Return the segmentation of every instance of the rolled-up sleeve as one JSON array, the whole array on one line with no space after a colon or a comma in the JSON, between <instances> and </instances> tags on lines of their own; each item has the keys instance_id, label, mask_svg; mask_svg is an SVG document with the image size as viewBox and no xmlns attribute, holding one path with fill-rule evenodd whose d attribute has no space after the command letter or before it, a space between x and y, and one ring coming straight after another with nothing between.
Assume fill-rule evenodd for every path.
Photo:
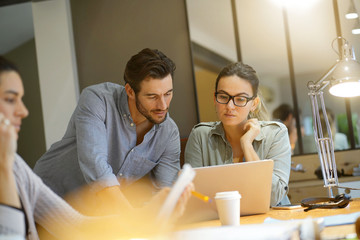
<instances>
[{"instance_id":1,"label":"rolled-up sleeve","mask_svg":"<svg viewBox=\"0 0 360 240\"><path fill-rule=\"evenodd\" d=\"M25 235L25 217L24 212L20 209L14 208L6 205L0 204L0 235L12 235L24 237Z\"/></svg>"},{"instance_id":2,"label":"rolled-up sleeve","mask_svg":"<svg viewBox=\"0 0 360 240\"><path fill-rule=\"evenodd\" d=\"M274 165L272 181L271 206L276 206L286 195L288 191L288 185L290 173L291 161L291 149L288 134L286 127L281 127L279 131L275 135L272 144L266 157L266 159L271 159L274 161Z\"/></svg>"},{"instance_id":3,"label":"rolled-up sleeve","mask_svg":"<svg viewBox=\"0 0 360 240\"><path fill-rule=\"evenodd\" d=\"M105 117L106 119L106 107L104 102L97 93L86 88L81 95L79 101L76 112L75 121L79 165L85 179L88 183L96 181L98 182L93 186L99 190L105 187L120 185L116 177L113 173L113 169L108 162L108 142L106 134Z\"/></svg>"},{"instance_id":4,"label":"rolled-up sleeve","mask_svg":"<svg viewBox=\"0 0 360 240\"><path fill-rule=\"evenodd\" d=\"M176 179L180 168L180 153L181 149L180 146L180 141L179 132L177 128L172 130L172 132L166 144L166 147L157 165L152 171L156 180L156 184L160 187L171 186Z\"/></svg>"}]
</instances>

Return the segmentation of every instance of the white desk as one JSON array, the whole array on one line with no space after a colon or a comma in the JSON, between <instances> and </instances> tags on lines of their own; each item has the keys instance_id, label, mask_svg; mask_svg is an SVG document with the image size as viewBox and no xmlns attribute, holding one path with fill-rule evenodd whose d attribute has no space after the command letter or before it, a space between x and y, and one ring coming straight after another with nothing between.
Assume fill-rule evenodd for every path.
<instances>
[{"instance_id":1,"label":"white desk","mask_svg":"<svg viewBox=\"0 0 360 240\"><path fill-rule=\"evenodd\" d=\"M360 212L360 197L352 200L349 205L345 208L327 209L316 209L306 212L303 211L303 209L285 210L276 210L270 209L269 213L256 215L246 216L241 216L240 221L241 225L252 224L259 224L264 223L264 220L269 217L280 220L303 219L310 217L313 218L319 218L329 216L344 214L349 214L357 212ZM356 233L355 228L355 224L350 224L348 225L335 226L329 227L325 227L321 232L321 239L334 239L340 236L344 236ZM220 221L218 220L214 220L210 221L206 221L178 226L177 230L184 230L200 228L209 227L217 227L221 226Z\"/></svg>"}]
</instances>

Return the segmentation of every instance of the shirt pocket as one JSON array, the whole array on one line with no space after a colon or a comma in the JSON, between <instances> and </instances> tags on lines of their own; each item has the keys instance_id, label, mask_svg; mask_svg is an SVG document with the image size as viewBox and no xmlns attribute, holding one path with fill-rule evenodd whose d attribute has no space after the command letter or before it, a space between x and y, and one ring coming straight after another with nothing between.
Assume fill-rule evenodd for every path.
<instances>
[{"instance_id":1,"label":"shirt pocket","mask_svg":"<svg viewBox=\"0 0 360 240\"><path fill-rule=\"evenodd\" d=\"M159 164L139 155L135 154L132 155L131 158L127 159L119 171L117 175L117 176L121 178L125 178L133 180L137 180L141 178L147 174L155 167Z\"/></svg>"}]
</instances>

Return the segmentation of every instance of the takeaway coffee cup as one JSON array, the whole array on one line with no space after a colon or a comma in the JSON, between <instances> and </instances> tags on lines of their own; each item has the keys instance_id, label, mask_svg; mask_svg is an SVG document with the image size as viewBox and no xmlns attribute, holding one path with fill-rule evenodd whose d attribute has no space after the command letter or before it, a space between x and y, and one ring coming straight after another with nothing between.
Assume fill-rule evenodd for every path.
<instances>
[{"instance_id":1,"label":"takeaway coffee cup","mask_svg":"<svg viewBox=\"0 0 360 240\"><path fill-rule=\"evenodd\" d=\"M240 202L241 196L238 191L228 191L226 192L220 192L216 193L215 198L216 205L221 224L224 225L231 225L235 226L240 225Z\"/></svg>"}]
</instances>

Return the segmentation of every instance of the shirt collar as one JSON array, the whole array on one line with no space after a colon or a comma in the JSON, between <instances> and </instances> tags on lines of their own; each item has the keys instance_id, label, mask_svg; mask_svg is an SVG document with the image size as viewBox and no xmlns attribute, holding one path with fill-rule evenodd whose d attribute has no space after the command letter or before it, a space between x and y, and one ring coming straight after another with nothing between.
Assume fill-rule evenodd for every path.
<instances>
[{"instance_id":1,"label":"shirt collar","mask_svg":"<svg viewBox=\"0 0 360 240\"><path fill-rule=\"evenodd\" d=\"M118 107L120 115L122 116L126 115L127 116L131 116L130 113L130 111L128 105L128 99L127 94L124 87L122 86L121 85L120 91L118 95L119 96L118 101Z\"/></svg>"},{"instance_id":2,"label":"shirt collar","mask_svg":"<svg viewBox=\"0 0 360 240\"><path fill-rule=\"evenodd\" d=\"M216 122L216 123L213 127L210 132L210 138L213 135L218 135L222 137L225 142L227 141L225 136L225 132L222 124L219 120L219 122ZM256 136L254 140L257 141L262 141L265 137L264 133L260 130L260 133ZM260 122L260 126L263 126L263 122L261 120Z\"/></svg>"},{"instance_id":3,"label":"shirt collar","mask_svg":"<svg viewBox=\"0 0 360 240\"><path fill-rule=\"evenodd\" d=\"M262 130L262 126L265 124L261 121L259 121L260 125L260 133L256 136L254 140L257 141L262 141L265 137L265 136Z\"/></svg>"}]
</instances>

